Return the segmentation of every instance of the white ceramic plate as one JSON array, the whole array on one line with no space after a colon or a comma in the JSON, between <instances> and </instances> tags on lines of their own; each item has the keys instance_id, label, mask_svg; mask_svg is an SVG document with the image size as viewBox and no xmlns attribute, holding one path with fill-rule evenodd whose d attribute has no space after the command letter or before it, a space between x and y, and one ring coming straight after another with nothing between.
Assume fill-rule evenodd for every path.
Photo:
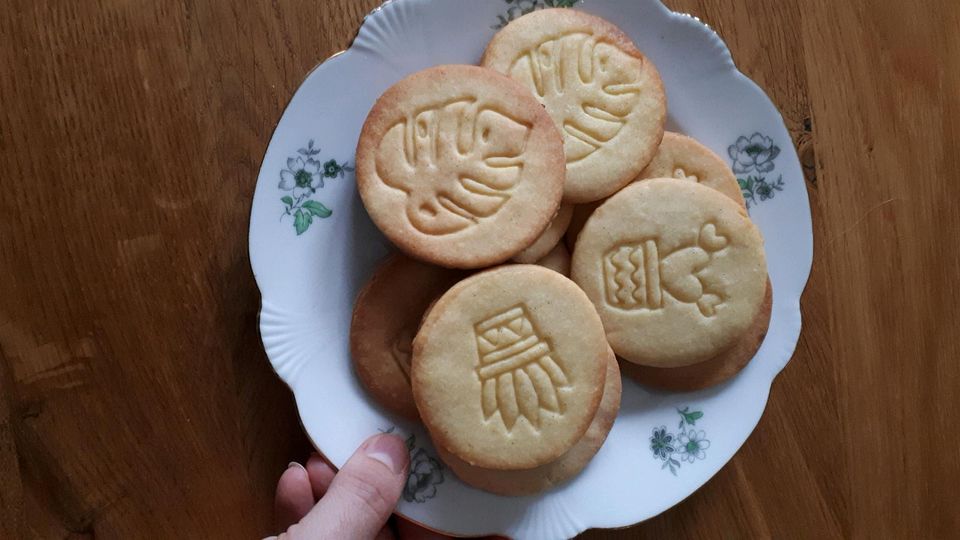
<instances>
[{"instance_id":1,"label":"white ceramic plate","mask_svg":"<svg viewBox=\"0 0 960 540\"><path fill-rule=\"evenodd\" d=\"M323 63L307 76L282 116L263 160L253 203L249 236L252 266L262 294L261 334L273 367L295 394L302 422L312 442L338 467L368 435L379 430L395 430L407 435L414 466L398 512L432 528L458 535L502 534L519 538L570 537L588 528L626 526L650 518L678 503L711 478L743 444L762 415L772 381L792 356L800 330L799 300L810 270L813 252L810 210L800 165L780 115L763 91L736 69L726 46L713 31L692 17L671 12L655 0L394 0L367 16L351 49ZM390 246L368 219L355 188L352 166L359 132L368 110L383 91L409 73L442 63L475 63L498 26L530 9L568 4L616 22L658 66L668 92L669 128L692 135L731 161L750 204L750 213L764 233L774 300L770 330L757 356L737 378L719 387L688 394L658 393L625 381L621 412L604 447L585 471L570 483L536 497L501 498L463 485L439 463L424 431L384 412L368 399L352 373L347 347L350 317L355 294Z\"/></svg>"}]
</instances>

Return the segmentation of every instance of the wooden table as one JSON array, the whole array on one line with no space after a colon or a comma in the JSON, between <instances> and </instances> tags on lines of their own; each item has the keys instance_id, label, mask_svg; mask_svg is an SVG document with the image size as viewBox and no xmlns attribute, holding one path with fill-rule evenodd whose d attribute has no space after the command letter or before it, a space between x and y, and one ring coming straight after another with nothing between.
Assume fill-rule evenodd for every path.
<instances>
[{"instance_id":1,"label":"wooden table","mask_svg":"<svg viewBox=\"0 0 960 540\"><path fill-rule=\"evenodd\" d=\"M273 486L286 463L309 452L290 394L272 372L259 341L256 322L259 298L246 255L248 214L260 159L287 100L314 64L346 46L374 0L239 2L216 0L169 2L9 0L0 25L0 537L80 538L191 537L252 538L271 532ZM816 259L803 304L804 330L792 362L775 382L766 413L747 444L711 482L676 508L632 530L588 533L590 538L831 537L907 537L916 530L941 539L960 530L960 507L952 493L960 482L957 392L960 388L960 247L960 195L960 4L954 1L670 0L668 5L700 16L726 40L739 67L768 91L782 111L804 164L813 211Z\"/></svg>"}]
</instances>

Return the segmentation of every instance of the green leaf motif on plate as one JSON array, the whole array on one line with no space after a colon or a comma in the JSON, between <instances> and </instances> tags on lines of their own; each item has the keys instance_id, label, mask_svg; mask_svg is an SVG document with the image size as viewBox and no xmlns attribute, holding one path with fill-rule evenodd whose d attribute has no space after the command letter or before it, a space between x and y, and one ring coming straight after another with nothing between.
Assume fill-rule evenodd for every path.
<instances>
[{"instance_id":1,"label":"green leaf motif on plate","mask_svg":"<svg viewBox=\"0 0 960 540\"><path fill-rule=\"evenodd\" d=\"M682 410L678 409L678 413L682 416L682 421L690 425L695 425L697 420L703 416L703 413L700 411L695 411L689 412L689 407L686 407ZM682 424L680 427L683 428Z\"/></svg>"},{"instance_id":2,"label":"green leaf motif on plate","mask_svg":"<svg viewBox=\"0 0 960 540\"><path fill-rule=\"evenodd\" d=\"M319 202L313 200L309 200L303 203L302 207L310 212L314 216L321 218L326 218L332 216L332 210L328 209L326 206Z\"/></svg>"},{"instance_id":3,"label":"green leaf motif on plate","mask_svg":"<svg viewBox=\"0 0 960 540\"><path fill-rule=\"evenodd\" d=\"M304 213L302 209L298 209L295 214L294 225L297 235L303 234L309 227L312 221L309 213Z\"/></svg>"}]
</instances>

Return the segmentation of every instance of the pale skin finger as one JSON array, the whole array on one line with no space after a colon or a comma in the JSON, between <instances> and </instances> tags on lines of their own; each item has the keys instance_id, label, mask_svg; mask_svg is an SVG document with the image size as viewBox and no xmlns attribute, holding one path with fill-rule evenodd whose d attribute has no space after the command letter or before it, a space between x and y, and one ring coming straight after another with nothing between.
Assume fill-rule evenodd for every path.
<instances>
[{"instance_id":1,"label":"pale skin finger","mask_svg":"<svg viewBox=\"0 0 960 540\"><path fill-rule=\"evenodd\" d=\"M316 503L307 470L299 464L291 463L281 476L278 482L275 497L275 513L278 530L284 530L301 520Z\"/></svg>"},{"instance_id":2,"label":"pale skin finger","mask_svg":"<svg viewBox=\"0 0 960 540\"><path fill-rule=\"evenodd\" d=\"M311 455L306 464L306 469L308 473L315 501L321 499L327 491L336 473L332 466L328 463L318 454L315 453Z\"/></svg>"},{"instance_id":3,"label":"pale skin finger","mask_svg":"<svg viewBox=\"0 0 960 540\"><path fill-rule=\"evenodd\" d=\"M309 540L331 538L390 538L390 530L381 531L399 499L406 480L409 462L409 455L405 442L395 435L381 434L367 440L334 477L326 493L307 515L298 523L290 527L281 537L296 540Z\"/></svg>"}]
</instances>

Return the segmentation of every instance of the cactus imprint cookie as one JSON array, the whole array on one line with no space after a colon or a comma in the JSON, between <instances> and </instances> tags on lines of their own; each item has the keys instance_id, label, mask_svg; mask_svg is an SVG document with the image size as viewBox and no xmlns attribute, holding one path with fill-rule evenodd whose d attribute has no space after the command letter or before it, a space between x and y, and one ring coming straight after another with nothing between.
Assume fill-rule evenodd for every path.
<instances>
[{"instance_id":1,"label":"cactus imprint cookie","mask_svg":"<svg viewBox=\"0 0 960 540\"><path fill-rule=\"evenodd\" d=\"M653 157L663 135L666 112L666 100L662 82L655 66L635 46L629 37L608 21L576 10L546 9L522 16L509 24L494 36L483 56L482 65L508 75L530 89L544 105L563 134L567 169L564 197L565 202L581 203L598 200L613 194L636 177Z\"/></svg>"},{"instance_id":2,"label":"cactus imprint cookie","mask_svg":"<svg viewBox=\"0 0 960 540\"><path fill-rule=\"evenodd\" d=\"M761 234L737 204L717 191L693 182L680 182L674 179L653 179L633 184L610 198L591 215L579 235L573 255L571 275L593 301L603 321L608 339L617 355L633 363L657 367L685 366L711 359L735 344L753 323L763 300L768 276Z\"/></svg>"},{"instance_id":3,"label":"cactus imprint cookie","mask_svg":"<svg viewBox=\"0 0 960 540\"><path fill-rule=\"evenodd\" d=\"M435 67L413 74L387 90L374 105L363 126L357 149L357 184L363 203L374 222L387 237L410 255L445 267L476 268L504 261L532 243L545 229L556 213L562 196L565 170L562 139L548 114L523 86L496 72L473 66L449 65Z\"/></svg>"},{"instance_id":4,"label":"cactus imprint cookie","mask_svg":"<svg viewBox=\"0 0 960 540\"><path fill-rule=\"evenodd\" d=\"M350 350L355 372L368 393L382 406L409 419L417 419L418 415L410 387L410 369L413 337L429 304L465 275L463 272L441 268L411 259L401 254L395 254L385 260L360 292L355 302L350 331Z\"/></svg>"},{"instance_id":5,"label":"cactus imprint cookie","mask_svg":"<svg viewBox=\"0 0 960 540\"><path fill-rule=\"evenodd\" d=\"M746 205L740 187L732 170L721 157L693 138L673 132L665 132L658 150L652 160L636 180L670 177L683 180L694 181L721 192L745 209Z\"/></svg>"},{"instance_id":6,"label":"cactus imprint cookie","mask_svg":"<svg viewBox=\"0 0 960 540\"><path fill-rule=\"evenodd\" d=\"M438 454L448 467L464 482L475 487L497 494L509 496L518 496L534 494L547 490L572 478L578 474L586 467L603 444L613 425L619 411L622 388L619 366L613 351L608 348L606 376L602 399L597 413L583 437L569 450L555 461L532 469L511 471L486 469L471 466L460 460L441 447L437 447Z\"/></svg>"},{"instance_id":7,"label":"cactus imprint cookie","mask_svg":"<svg viewBox=\"0 0 960 540\"><path fill-rule=\"evenodd\" d=\"M603 392L607 346L601 321L588 297L571 280L551 270L533 265L508 265L474 275L451 288L430 309L413 342L412 385L416 406L434 442L471 466L502 470L530 469L558 459L582 437L595 416Z\"/></svg>"}]
</instances>

